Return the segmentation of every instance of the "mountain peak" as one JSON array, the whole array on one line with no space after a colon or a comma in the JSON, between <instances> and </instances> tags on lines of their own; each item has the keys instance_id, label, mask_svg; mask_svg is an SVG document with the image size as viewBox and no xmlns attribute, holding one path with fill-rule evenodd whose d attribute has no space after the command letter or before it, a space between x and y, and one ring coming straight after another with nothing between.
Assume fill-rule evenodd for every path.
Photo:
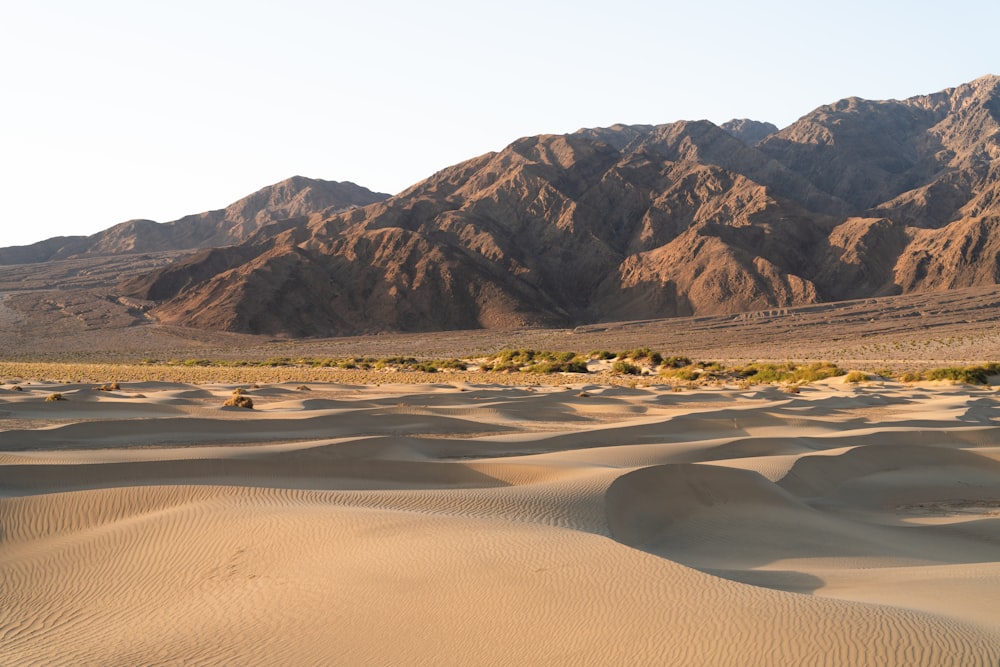
<instances>
[{"instance_id":1,"label":"mountain peak","mask_svg":"<svg viewBox=\"0 0 1000 667\"><path fill-rule=\"evenodd\" d=\"M777 132L779 128L772 123L753 120L745 119L733 119L722 124L720 127L733 136L752 146L755 146L768 136Z\"/></svg>"},{"instance_id":2,"label":"mountain peak","mask_svg":"<svg viewBox=\"0 0 1000 667\"><path fill-rule=\"evenodd\" d=\"M124 222L87 237L71 237L62 242L50 239L21 249L6 249L0 255L0 264L33 263L92 255L113 255L161 251L188 250L233 245L245 241L267 224L322 212L328 213L366 205L387 199L389 195L374 192L351 182L328 181L296 175L261 189L224 208L187 216L174 221L162 223L141 219Z\"/></svg>"}]
</instances>

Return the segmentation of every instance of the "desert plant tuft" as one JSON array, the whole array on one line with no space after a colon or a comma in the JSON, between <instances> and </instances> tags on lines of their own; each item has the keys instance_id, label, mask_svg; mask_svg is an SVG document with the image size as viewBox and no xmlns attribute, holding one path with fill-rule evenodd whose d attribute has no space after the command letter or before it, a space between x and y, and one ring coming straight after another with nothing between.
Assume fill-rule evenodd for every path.
<instances>
[{"instance_id":1,"label":"desert plant tuft","mask_svg":"<svg viewBox=\"0 0 1000 667\"><path fill-rule=\"evenodd\" d=\"M868 374L860 371L850 371L846 376L844 380L847 383L856 384L860 383L865 382L871 379Z\"/></svg>"},{"instance_id":2,"label":"desert plant tuft","mask_svg":"<svg viewBox=\"0 0 1000 667\"><path fill-rule=\"evenodd\" d=\"M692 365L691 359L685 356L670 356L663 360L662 365L673 368L680 368Z\"/></svg>"},{"instance_id":3,"label":"desert plant tuft","mask_svg":"<svg viewBox=\"0 0 1000 667\"><path fill-rule=\"evenodd\" d=\"M692 366L686 366L678 368L673 366L665 366L660 370L660 375L664 377L684 381L692 381L698 379L701 374L699 370Z\"/></svg>"},{"instance_id":4,"label":"desert plant tuft","mask_svg":"<svg viewBox=\"0 0 1000 667\"><path fill-rule=\"evenodd\" d=\"M951 367L932 369L922 374L923 379L936 380L944 380L962 383L983 385L988 384L990 376L1000 375L1000 363L991 363L985 365L961 367Z\"/></svg>"},{"instance_id":5,"label":"desert plant tuft","mask_svg":"<svg viewBox=\"0 0 1000 667\"><path fill-rule=\"evenodd\" d=\"M52 393L46 397L45 401L48 402L62 401L67 400L61 393Z\"/></svg>"},{"instance_id":6,"label":"desert plant tuft","mask_svg":"<svg viewBox=\"0 0 1000 667\"><path fill-rule=\"evenodd\" d=\"M249 396L243 395L234 395L223 404L224 407L234 407L248 409L253 409L253 401Z\"/></svg>"},{"instance_id":7,"label":"desert plant tuft","mask_svg":"<svg viewBox=\"0 0 1000 667\"><path fill-rule=\"evenodd\" d=\"M612 372L630 375L638 375L641 371L638 367L622 359L623 360L616 361L612 366Z\"/></svg>"},{"instance_id":8,"label":"desert plant tuft","mask_svg":"<svg viewBox=\"0 0 1000 667\"><path fill-rule=\"evenodd\" d=\"M806 383L837 376L844 375L845 371L841 370L834 364L827 362L800 365L790 362L781 364L755 363L734 369L737 376L743 380L747 385L785 382L796 383Z\"/></svg>"}]
</instances>

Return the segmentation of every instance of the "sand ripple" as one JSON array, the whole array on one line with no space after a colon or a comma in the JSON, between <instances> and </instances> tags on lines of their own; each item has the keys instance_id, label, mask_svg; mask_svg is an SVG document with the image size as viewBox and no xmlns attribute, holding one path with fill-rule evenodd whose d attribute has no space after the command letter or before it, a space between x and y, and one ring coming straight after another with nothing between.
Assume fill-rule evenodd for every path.
<instances>
[{"instance_id":1,"label":"sand ripple","mask_svg":"<svg viewBox=\"0 0 1000 667\"><path fill-rule=\"evenodd\" d=\"M220 410L232 387L143 384L95 397L82 387L41 386L0 396L0 655L4 664L577 664L736 665L955 664L996 666L1000 653L1000 405L990 392L954 389L856 388L831 382L790 396L773 390L688 392L600 387L312 386L307 396L284 384L251 390L255 411ZM62 389L70 400L46 405L44 393Z\"/></svg>"}]
</instances>

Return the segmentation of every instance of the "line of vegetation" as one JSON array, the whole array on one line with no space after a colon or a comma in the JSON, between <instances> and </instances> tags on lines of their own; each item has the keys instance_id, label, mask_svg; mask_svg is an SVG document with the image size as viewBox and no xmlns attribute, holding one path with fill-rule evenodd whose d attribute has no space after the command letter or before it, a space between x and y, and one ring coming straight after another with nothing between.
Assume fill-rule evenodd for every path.
<instances>
[{"instance_id":1,"label":"line of vegetation","mask_svg":"<svg viewBox=\"0 0 1000 667\"><path fill-rule=\"evenodd\" d=\"M203 358L165 361L147 359L137 364L104 364L37 362L0 362L0 377L30 379L56 378L63 383L104 383L91 388L98 391L119 391L119 381L163 381L192 383L315 382L343 381L373 383L392 380L382 373L405 372L408 382L435 382L434 376L444 372L480 371L505 383L533 383L535 377L563 374L600 374L604 381L620 384L634 384L640 381L678 386L721 384L748 386L763 384L801 385L846 374L844 382L859 383L871 380L873 375L862 371L847 372L832 362L802 363L793 362L775 363L757 362L727 367L717 362L695 361L685 356L665 356L646 347L618 352L599 350L584 354L526 349L505 349L493 355L477 359L421 359L412 356L321 358L280 357L256 360L208 359ZM1000 361L975 366L945 367L899 374L886 369L875 370L874 376L908 382L935 380L981 385L1000 375ZM8 383L12 392L21 389L13 383Z\"/></svg>"},{"instance_id":2,"label":"line of vegetation","mask_svg":"<svg viewBox=\"0 0 1000 667\"><path fill-rule=\"evenodd\" d=\"M898 379L903 382L934 381L948 381L976 385L985 385L989 383L990 377L1000 376L1000 363L992 362L987 364L959 367L944 367L921 371L913 371L902 374Z\"/></svg>"},{"instance_id":3,"label":"line of vegetation","mask_svg":"<svg viewBox=\"0 0 1000 667\"><path fill-rule=\"evenodd\" d=\"M787 362L782 364L764 363L754 363L732 369L736 376L752 384L795 383L799 384L808 383L844 375L847 373L832 362L821 362L806 364L798 364Z\"/></svg>"},{"instance_id":4,"label":"line of vegetation","mask_svg":"<svg viewBox=\"0 0 1000 667\"><path fill-rule=\"evenodd\" d=\"M408 370L432 373L445 370L467 371L467 363L458 359L445 359L421 360L411 356L394 356L379 358L364 356L354 356L341 358L281 357L273 357L262 360L250 360L208 359L204 358L179 360L173 359L165 361L154 359L144 359L141 364L151 366L174 366L212 368L298 368L360 370L365 371L390 369L397 370Z\"/></svg>"}]
</instances>

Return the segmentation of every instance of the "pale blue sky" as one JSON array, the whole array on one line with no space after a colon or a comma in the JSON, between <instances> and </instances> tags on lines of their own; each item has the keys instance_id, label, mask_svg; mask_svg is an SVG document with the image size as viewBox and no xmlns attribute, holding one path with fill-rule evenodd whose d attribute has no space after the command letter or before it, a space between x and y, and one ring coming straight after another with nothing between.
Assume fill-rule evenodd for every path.
<instances>
[{"instance_id":1,"label":"pale blue sky","mask_svg":"<svg viewBox=\"0 0 1000 667\"><path fill-rule=\"evenodd\" d=\"M736 116L787 124L816 107L852 95L878 100L935 92L1000 70L995 27L1000 24L1000 2L980 1L836 2L616 2L476 1L378 2L154 0L0 0L0 188L0 246L23 244L58 235L89 234L134 217L164 221L223 206L259 188L295 174L356 183L393 194L447 165L502 147L520 136L623 123L658 123L705 118L720 123Z\"/></svg>"}]
</instances>

